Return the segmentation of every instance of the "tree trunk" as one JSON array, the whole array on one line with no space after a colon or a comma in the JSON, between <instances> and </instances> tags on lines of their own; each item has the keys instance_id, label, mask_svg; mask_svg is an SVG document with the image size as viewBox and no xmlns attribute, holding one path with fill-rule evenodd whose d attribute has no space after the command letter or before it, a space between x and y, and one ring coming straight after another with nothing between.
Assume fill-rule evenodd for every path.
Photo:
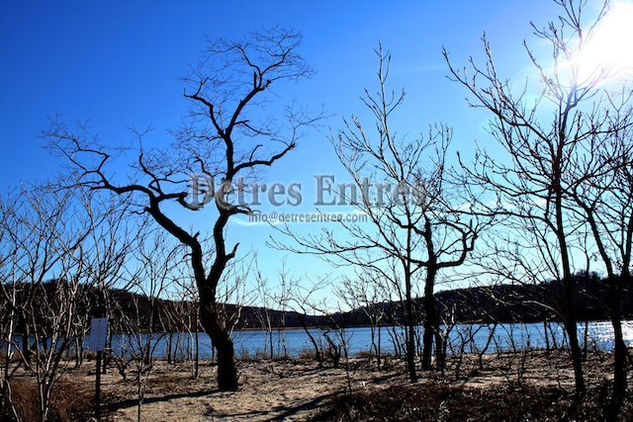
<instances>
[{"instance_id":1,"label":"tree trunk","mask_svg":"<svg viewBox=\"0 0 633 422\"><path fill-rule=\"evenodd\" d=\"M171 331L168 336L167 347L166 346L167 356L167 363L170 364L172 363L172 348L173 334Z\"/></svg>"},{"instance_id":2,"label":"tree trunk","mask_svg":"<svg viewBox=\"0 0 633 422\"><path fill-rule=\"evenodd\" d=\"M269 353L270 353L269 359L272 360L273 360L273 355L274 351L273 346L273 330L271 325L269 325L269 334L270 346L269 344L270 349Z\"/></svg>"},{"instance_id":3,"label":"tree trunk","mask_svg":"<svg viewBox=\"0 0 633 422\"><path fill-rule=\"evenodd\" d=\"M417 376L415 366L415 322L413 312L412 296L411 291L411 275L407 264L406 266L405 271L405 289L406 298L405 302L407 325L407 334L406 339L407 343L406 348L406 353L407 367L409 375L409 378L412 383L417 381Z\"/></svg>"},{"instance_id":4,"label":"tree trunk","mask_svg":"<svg viewBox=\"0 0 633 422\"><path fill-rule=\"evenodd\" d=\"M28 364L32 363L31 362L31 358L30 339L30 335L28 327L26 321L25 324L25 330L23 334L22 335L22 354L24 361Z\"/></svg>"},{"instance_id":5,"label":"tree trunk","mask_svg":"<svg viewBox=\"0 0 633 422\"><path fill-rule=\"evenodd\" d=\"M381 366L381 324L379 323L377 328L378 330L378 334L377 353L377 366L379 370Z\"/></svg>"},{"instance_id":6,"label":"tree trunk","mask_svg":"<svg viewBox=\"0 0 633 422\"><path fill-rule=\"evenodd\" d=\"M609 280L609 302L611 321L614 331L614 376L612 396L607 415L609 421L616 421L618 417L626 393L627 383L627 347L623 339L623 335L621 323L620 300L623 280L622 277L616 278L614 277Z\"/></svg>"},{"instance_id":7,"label":"tree trunk","mask_svg":"<svg viewBox=\"0 0 633 422\"><path fill-rule=\"evenodd\" d=\"M575 303L574 296L575 284L570 276L564 283L566 309L564 323L568 337L571 354L574 373L576 395L579 397L585 394L585 388L582 364L582 352L578 342L577 325L577 321L575 313Z\"/></svg>"},{"instance_id":8,"label":"tree trunk","mask_svg":"<svg viewBox=\"0 0 633 422\"><path fill-rule=\"evenodd\" d=\"M314 337L310 332L305 320L305 314L301 313L300 316L300 322L303 329L308 337L314 348L315 354L315 358L317 361L319 369L323 367L323 361L319 346L319 345Z\"/></svg>"},{"instance_id":9,"label":"tree trunk","mask_svg":"<svg viewBox=\"0 0 633 422\"><path fill-rule=\"evenodd\" d=\"M195 334L195 339L194 360L194 378L197 379L199 375L199 334L198 321L196 321Z\"/></svg>"},{"instance_id":10,"label":"tree trunk","mask_svg":"<svg viewBox=\"0 0 633 422\"><path fill-rule=\"evenodd\" d=\"M423 338L423 351L422 366L425 371L431 369L431 364L433 344L433 339L439 326L439 321L435 310L434 297L433 293L436 270L431 267L427 267L427 274L425 283L424 296L425 320ZM438 342L436 345L436 350L441 353L441 346ZM440 336L435 336L437 338Z\"/></svg>"},{"instance_id":11,"label":"tree trunk","mask_svg":"<svg viewBox=\"0 0 633 422\"><path fill-rule=\"evenodd\" d=\"M583 335L583 360L586 360L587 358L589 343L589 327L588 329L589 321L585 319L584 323L585 323Z\"/></svg>"},{"instance_id":12,"label":"tree trunk","mask_svg":"<svg viewBox=\"0 0 633 422\"><path fill-rule=\"evenodd\" d=\"M433 328L435 337L435 345L436 367L439 370L444 370L446 361L444 352L445 350L443 345L444 341L443 342L442 334L440 330L439 318Z\"/></svg>"},{"instance_id":13,"label":"tree trunk","mask_svg":"<svg viewBox=\"0 0 633 422\"><path fill-rule=\"evenodd\" d=\"M81 356L83 352L80 343L79 335L75 339L75 367L76 369L80 368L81 364Z\"/></svg>"},{"instance_id":14,"label":"tree trunk","mask_svg":"<svg viewBox=\"0 0 633 422\"><path fill-rule=\"evenodd\" d=\"M173 357L173 364L176 364L178 360L182 358L179 353L179 349L181 346L181 332L177 330L176 335L176 340L174 348Z\"/></svg>"},{"instance_id":15,"label":"tree trunk","mask_svg":"<svg viewBox=\"0 0 633 422\"><path fill-rule=\"evenodd\" d=\"M370 316L370 336L371 344L369 352L369 363L371 364L373 360L373 355L377 350L375 337L376 335L375 331L375 327L373 319Z\"/></svg>"},{"instance_id":16,"label":"tree trunk","mask_svg":"<svg viewBox=\"0 0 633 422\"><path fill-rule=\"evenodd\" d=\"M200 306L200 319L203 327L212 340L213 345L217 353L217 378L219 391L236 391L238 388L238 374L234 359L234 351L233 342L228 332L222 325L219 320L217 312L212 307L213 305Z\"/></svg>"},{"instance_id":17,"label":"tree trunk","mask_svg":"<svg viewBox=\"0 0 633 422\"><path fill-rule=\"evenodd\" d=\"M564 319L565 326L569 340L575 380L575 391L577 399L585 394L585 386L582 365L582 353L578 341L576 309L576 284L572 276L571 269L571 262L568 247L564 221L563 198L561 182L562 178L561 174L563 151L566 139L565 129L567 125L567 114L565 114L560 125L556 154L553 160L553 176L552 187L554 194L555 220L555 230L561 257L561 265L563 273L563 290L565 312Z\"/></svg>"}]
</instances>

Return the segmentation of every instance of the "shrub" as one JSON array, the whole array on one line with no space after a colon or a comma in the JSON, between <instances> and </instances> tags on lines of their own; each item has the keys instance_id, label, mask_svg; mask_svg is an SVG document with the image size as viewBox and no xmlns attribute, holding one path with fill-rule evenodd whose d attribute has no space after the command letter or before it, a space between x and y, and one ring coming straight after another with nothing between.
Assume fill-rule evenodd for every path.
<instances>
[{"instance_id":1,"label":"shrub","mask_svg":"<svg viewBox=\"0 0 633 422\"><path fill-rule=\"evenodd\" d=\"M363 359L370 360L376 357L376 356L372 351L368 350L361 350L363 351L359 351L356 355L358 358Z\"/></svg>"},{"instance_id":2,"label":"shrub","mask_svg":"<svg viewBox=\"0 0 633 422\"><path fill-rule=\"evenodd\" d=\"M313 417L312 421L500 421L543 421L566 420L599 421L605 420L601 404L604 400L598 390L589 392L586 400L578 405L574 405L573 394L556 387L547 387L525 386L521 388L513 384L494 386L484 389L472 388L468 389L434 382L409 386L396 386L383 389L373 389L361 390L352 394L340 394L331 400L320 413ZM623 420L632 420L633 414L631 403L627 403L623 410Z\"/></svg>"},{"instance_id":3,"label":"shrub","mask_svg":"<svg viewBox=\"0 0 633 422\"><path fill-rule=\"evenodd\" d=\"M52 422L88 421L93 414L94 393L91 388L86 388L85 383L74 382L62 377L57 383L52 392L48 420ZM18 378L11 381L13 402L20 417L23 421L34 421L39 420L39 402L37 384L32 380ZM0 420L13 421L13 414L8 407L0 410Z\"/></svg>"},{"instance_id":4,"label":"shrub","mask_svg":"<svg viewBox=\"0 0 633 422\"><path fill-rule=\"evenodd\" d=\"M297 356L299 360L316 360L316 355L313 349L304 349L299 352Z\"/></svg>"},{"instance_id":5,"label":"shrub","mask_svg":"<svg viewBox=\"0 0 633 422\"><path fill-rule=\"evenodd\" d=\"M246 362L251 360L251 358L249 350L245 348L241 348L239 354L239 360L243 362Z\"/></svg>"}]
</instances>

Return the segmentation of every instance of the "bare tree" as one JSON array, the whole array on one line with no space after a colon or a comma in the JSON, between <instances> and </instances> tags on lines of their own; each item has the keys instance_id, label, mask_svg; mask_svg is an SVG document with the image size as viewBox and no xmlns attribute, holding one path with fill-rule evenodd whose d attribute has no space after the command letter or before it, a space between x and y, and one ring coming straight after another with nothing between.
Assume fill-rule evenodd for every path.
<instances>
[{"instance_id":1,"label":"bare tree","mask_svg":"<svg viewBox=\"0 0 633 422\"><path fill-rule=\"evenodd\" d=\"M327 276L318 279L310 283L308 287L302 284L298 278L292 278L285 270L285 266L280 273L280 277L284 279L284 283L287 287L288 291L288 308L297 313L299 320L301 326L309 340L314 350L314 356L320 369L324 364L324 354L320 337L323 330L318 327L311 327L309 323L309 316L316 313L316 304L317 300L314 296L321 290L329 284ZM319 330L318 336L314 334L314 329Z\"/></svg>"},{"instance_id":2,"label":"bare tree","mask_svg":"<svg viewBox=\"0 0 633 422\"><path fill-rule=\"evenodd\" d=\"M149 231L141 234L137 239L134 251L134 260L129 260L126 268L128 272L128 286L130 302L122 303L118 300L117 317L117 325L121 333L119 341L130 346L122 348L122 355L116 357L120 361L133 363L135 368L135 380L137 391L137 420L141 421L142 408L145 384L154 366L156 350L162 339L167 333L158 331L160 314L165 312L165 302L163 298L170 286L174 282L175 268L179 264L183 249L181 245L176 244L165 238L164 232Z\"/></svg>"},{"instance_id":3,"label":"bare tree","mask_svg":"<svg viewBox=\"0 0 633 422\"><path fill-rule=\"evenodd\" d=\"M192 371L193 378L197 379L199 375L199 358L200 354L199 333L200 329L199 316L197 310L198 303L197 290L195 286L195 281L188 267L182 266L178 266L179 273L174 280L178 287L174 299L176 306L176 314L181 326L186 330L188 336L189 358L193 362Z\"/></svg>"},{"instance_id":4,"label":"bare tree","mask_svg":"<svg viewBox=\"0 0 633 422\"><path fill-rule=\"evenodd\" d=\"M310 76L311 70L297 53L301 37L297 34L277 27L269 31L254 33L244 42L219 41L210 45L199 66L192 71L185 81L192 88L183 95L192 103L192 111L182 129L175 131L175 142L167 149L144 149L142 143L145 133L138 133L139 145L129 180L117 181L108 167L115 157L112 151L99 145L96 139L83 132L74 133L57 121L46 134L55 150L65 156L72 166L81 172L81 183L93 189L106 189L121 195L133 195L139 210L148 214L164 229L190 250L190 264L194 273L200 299L200 321L217 351L219 389L234 390L239 386L233 344L227 327L222 324L222 308L217 299L217 289L227 265L237 254L238 244L226 247L225 231L230 218L237 214L248 214L251 210L244 202L230 203L233 186L241 176L255 177L260 169L270 167L294 148L305 127L313 123L316 119L291 107L286 109L285 124L263 115L276 108L263 102L272 88L285 81L293 81ZM169 204L180 206L186 210L198 210L204 204L188 197L187 183L191 174L200 174L210 179L219 179L220 184L213 197L215 204L211 246L201 242L198 230L186 230L166 209Z\"/></svg>"},{"instance_id":5,"label":"bare tree","mask_svg":"<svg viewBox=\"0 0 633 422\"><path fill-rule=\"evenodd\" d=\"M586 241L588 256L594 251L604 266L608 286L607 301L614 333L614 378L612 399L609 416L610 420L616 420L626 392L627 382L627 347L624 341L621 322L622 318L621 299L624 289L631 286L631 270L633 243L633 144L631 140L633 135L633 114L630 102L631 90L624 90L609 97L611 110L608 120L613 129L590 138L584 147L574 173L570 177L570 188L565 192L570 198L569 210L576 214L580 224L584 224L585 232L590 234L593 243ZM587 347L587 334L585 329L585 351Z\"/></svg>"},{"instance_id":6,"label":"bare tree","mask_svg":"<svg viewBox=\"0 0 633 422\"><path fill-rule=\"evenodd\" d=\"M289 274L287 262L285 258L282 261L277 273L278 275L279 287L273 294L273 301L278 312L278 317L276 321L278 342L278 349L283 349L283 358L286 359L289 357L286 341L286 319L287 313L290 309L289 305L292 299L292 293L297 281L297 279Z\"/></svg>"},{"instance_id":7,"label":"bare tree","mask_svg":"<svg viewBox=\"0 0 633 422\"><path fill-rule=\"evenodd\" d=\"M93 195L83 190L76 190L86 205L89 234L86 240L86 244L90 245L84 257L87 264L88 273L86 283L96 289L96 301L94 294L79 298L82 303L81 312L76 312L77 324L77 331L74 337L75 343L76 366L81 365L83 358L83 344L90 325L90 318L94 317L111 319L111 307L110 292L116 287L125 287L120 284L123 280L124 265L132 247L132 230L141 233L145 230L143 225L133 227L129 212L129 201L120 202L115 200L115 195L110 192L104 191L97 195ZM96 362L96 370L106 374L108 363L108 354L98 350ZM111 335L108 335L106 345L112 341Z\"/></svg>"},{"instance_id":8,"label":"bare tree","mask_svg":"<svg viewBox=\"0 0 633 422\"><path fill-rule=\"evenodd\" d=\"M83 333L84 327L77 327L77 314L81 311L82 297L89 295L94 285L91 275L97 270L91 267L93 261L89 258L94 252L95 245L87 239L93 229L105 223L109 209L100 208L76 191L56 191L50 183L42 186L33 187L21 194L19 207L15 209L16 224L3 227L16 246L16 252L11 271L14 286L11 290L11 311L22 334L22 343L19 350L20 364L34 376L37 386L40 421L49 420L51 394L69 363L63 359L78 333Z\"/></svg>"},{"instance_id":9,"label":"bare tree","mask_svg":"<svg viewBox=\"0 0 633 422\"><path fill-rule=\"evenodd\" d=\"M297 280L290 276L285 259L283 259L277 273L278 277L278 288L274 288L269 282L268 278L264 276L259 267L255 253L255 273L254 277L256 282L255 290L256 296L256 305L255 313L261 328L266 333L265 337L264 348L268 358L272 360L275 356L274 347L277 342L277 358L287 358L288 354L285 339L285 317L291 299L290 295L297 286ZM275 338L274 334L276 330L277 334Z\"/></svg>"},{"instance_id":10,"label":"bare tree","mask_svg":"<svg viewBox=\"0 0 633 422\"><path fill-rule=\"evenodd\" d=\"M453 131L442 125L432 125L427 136L412 140L399 136L391 126L394 112L403 104L405 95L391 91L387 83L390 67L390 55L379 47L376 52L378 59L378 88L376 94L366 90L362 100L373 120L371 126L365 126L357 115L344 120L344 128L331 137L339 160L354 182L339 189L339 198L368 217L369 224L342 222L335 232L343 231L346 236L340 236L330 229L324 229L321 236L301 237L286 228L285 233L293 238L299 246L289 248L295 252L315 254L333 262L356 265L379 274L394 285L403 284L406 325L407 362L409 376L412 382L417 379L415 368L415 333L417 322L414 310L413 290L424 269L425 349L423 368L430 368L433 336L440 345L439 318L435 309L433 292L437 273L443 269L460 266L473 248L477 234L482 227L475 218L454 211L458 192L448 187L446 157ZM390 274L389 268L397 268L397 273ZM376 129L374 134L368 130L373 124ZM278 243L279 247L289 247Z\"/></svg>"},{"instance_id":11,"label":"bare tree","mask_svg":"<svg viewBox=\"0 0 633 422\"><path fill-rule=\"evenodd\" d=\"M470 71L453 66L446 51L444 53L452 78L465 87L471 96L470 106L490 111L492 116L489 131L496 142L506 154L502 158L498 151L494 155L481 148L476 153L473 166L463 165L470 183L478 188L475 196L481 199L481 209L511 217L512 225L528 246L523 250L524 264L529 261L540 268L539 280L555 279L562 283L563 288L558 300L557 311L562 317L569 341L575 377L576 392L580 395L585 389L581 360L582 356L577 337L577 321L576 317L573 244L568 241L575 228L566 207L566 196L575 182L570 176L574 174L582 155L582 148L598 135L605 135L618 130L609 117L609 107L605 105L603 91L599 85L609 74L608 68L584 69L582 62L575 59L591 35L593 30L606 11L606 4L592 22L585 25L585 1L556 0L561 9L560 17L543 28L533 25L536 36L548 43L552 50L551 62L541 62L534 52L524 43L527 54L539 75L540 84L535 97L528 82L517 89L497 71L489 43L484 35L485 64L481 67L471 58Z\"/></svg>"},{"instance_id":12,"label":"bare tree","mask_svg":"<svg viewBox=\"0 0 633 422\"><path fill-rule=\"evenodd\" d=\"M23 285L17 265L21 255L24 251L19 247L20 223L16 211L21 195L12 192L0 200L0 257L0 302L3 311L0 317L0 353L4 353L1 370L2 378L0 382L0 415L7 415L12 414L16 422L21 420L13 401L11 379L20 367L21 359L17 365L12 365L13 357L22 351L16 339L16 330L18 322L18 301Z\"/></svg>"},{"instance_id":13,"label":"bare tree","mask_svg":"<svg viewBox=\"0 0 633 422\"><path fill-rule=\"evenodd\" d=\"M267 279L256 264L255 274L258 303L257 304L256 315L262 329L265 333L264 349L268 348L268 358L272 360L274 358L273 321L274 316L273 303L273 298L271 292L271 287ZM264 351L264 356L266 355L266 351Z\"/></svg>"},{"instance_id":14,"label":"bare tree","mask_svg":"<svg viewBox=\"0 0 633 422\"><path fill-rule=\"evenodd\" d=\"M370 364L372 356L375 356L377 368L380 369L381 365L381 354L382 326L384 323L386 302L390 299L391 295L387 293L390 288L385 282L379 274L372 276L372 273L368 271L356 271L353 276L346 276L341 280L341 284L337 289L337 295L349 308L354 309L361 310L369 322L371 347L370 353Z\"/></svg>"}]
</instances>

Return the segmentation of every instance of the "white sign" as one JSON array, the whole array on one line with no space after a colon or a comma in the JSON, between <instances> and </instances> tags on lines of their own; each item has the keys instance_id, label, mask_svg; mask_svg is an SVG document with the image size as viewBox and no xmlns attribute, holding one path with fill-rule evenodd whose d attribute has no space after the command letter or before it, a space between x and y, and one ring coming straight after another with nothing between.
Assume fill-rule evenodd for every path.
<instances>
[{"instance_id":1,"label":"white sign","mask_svg":"<svg viewBox=\"0 0 633 422\"><path fill-rule=\"evenodd\" d=\"M108 327L108 322L107 318L93 318L91 321L90 333L89 342L89 349L93 351L101 351L105 350Z\"/></svg>"}]
</instances>

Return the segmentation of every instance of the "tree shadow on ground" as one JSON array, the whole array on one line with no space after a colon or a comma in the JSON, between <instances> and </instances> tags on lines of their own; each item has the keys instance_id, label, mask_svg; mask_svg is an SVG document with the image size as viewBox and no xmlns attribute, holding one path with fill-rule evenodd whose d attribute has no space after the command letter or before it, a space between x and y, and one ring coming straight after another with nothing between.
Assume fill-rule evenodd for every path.
<instances>
[{"instance_id":1,"label":"tree shadow on ground","mask_svg":"<svg viewBox=\"0 0 633 422\"><path fill-rule=\"evenodd\" d=\"M143 405L148 404L168 401L173 399L188 398L195 398L210 395L220 390L214 389L205 390L194 392L187 392L168 394L160 396L150 397L144 398ZM128 399L109 403L105 406L108 411L115 411L139 405L138 404L138 398Z\"/></svg>"}]
</instances>

